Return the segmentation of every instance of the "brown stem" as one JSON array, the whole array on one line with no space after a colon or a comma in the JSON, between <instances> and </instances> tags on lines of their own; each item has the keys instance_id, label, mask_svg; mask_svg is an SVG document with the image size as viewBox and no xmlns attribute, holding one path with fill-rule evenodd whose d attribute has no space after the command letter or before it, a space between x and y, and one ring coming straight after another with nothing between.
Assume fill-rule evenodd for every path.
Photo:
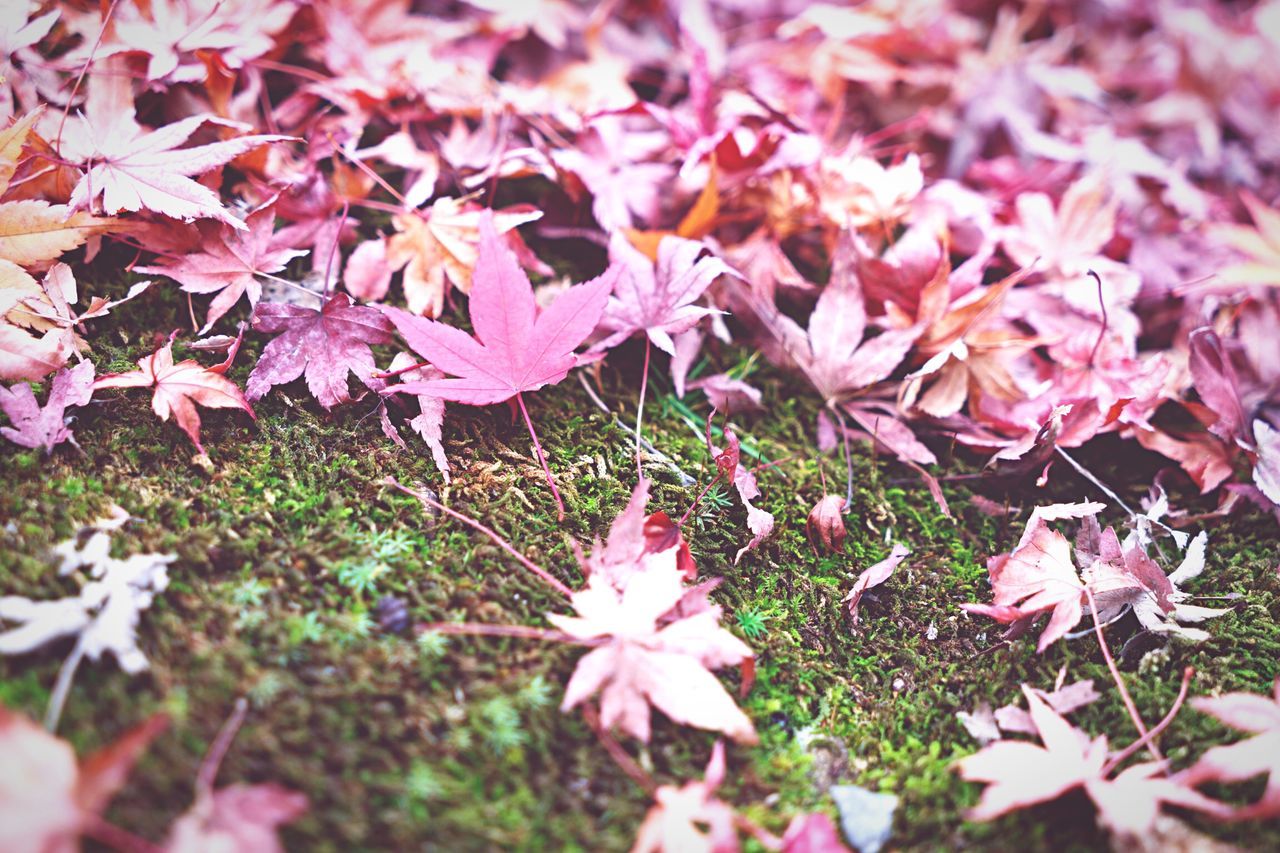
<instances>
[{"instance_id":1,"label":"brown stem","mask_svg":"<svg viewBox=\"0 0 1280 853\"><path fill-rule=\"evenodd\" d=\"M98 815L85 813L82 817L81 830L83 834L108 847L123 853L161 853L162 849L146 839L111 823Z\"/></svg>"},{"instance_id":2,"label":"brown stem","mask_svg":"<svg viewBox=\"0 0 1280 853\"><path fill-rule=\"evenodd\" d=\"M559 592L569 598L574 592L562 582L553 576L546 570L534 563L518 551L494 531L473 518L447 507L438 501L422 493L404 486L392 477L387 477L383 483L394 487L416 498L422 503L464 523L489 537L496 544L515 558L524 566Z\"/></svg>"},{"instance_id":3,"label":"brown stem","mask_svg":"<svg viewBox=\"0 0 1280 853\"><path fill-rule=\"evenodd\" d=\"M416 630L419 634L436 633L451 635L507 637L525 639L531 639L592 647L602 645L605 640L597 639L582 639L564 632L538 628L530 626L471 623L425 623L417 626Z\"/></svg>"},{"instance_id":4,"label":"brown stem","mask_svg":"<svg viewBox=\"0 0 1280 853\"><path fill-rule=\"evenodd\" d=\"M716 475L698 495L693 503L686 511L676 526L681 528L689 517L712 487L720 480L721 475L718 470Z\"/></svg>"},{"instance_id":5,"label":"brown stem","mask_svg":"<svg viewBox=\"0 0 1280 853\"><path fill-rule=\"evenodd\" d=\"M584 719L600 741L606 751L624 773L645 791L648 795L653 796L657 786L652 778L621 746L603 726L596 709L592 704L586 702L581 709Z\"/></svg>"},{"instance_id":6,"label":"brown stem","mask_svg":"<svg viewBox=\"0 0 1280 853\"><path fill-rule=\"evenodd\" d=\"M333 263L341 240L342 231L348 217L350 206L349 202L344 201L341 216L337 227L333 244L326 262L322 303L328 301Z\"/></svg>"},{"instance_id":7,"label":"brown stem","mask_svg":"<svg viewBox=\"0 0 1280 853\"><path fill-rule=\"evenodd\" d=\"M1136 740L1109 760L1104 767L1102 773L1104 777L1144 746L1149 743L1169 726L1181 707L1186 697L1190 683L1195 673L1194 667L1188 665L1184 670L1182 681L1178 695L1165 717L1144 736Z\"/></svg>"},{"instance_id":8,"label":"brown stem","mask_svg":"<svg viewBox=\"0 0 1280 853\"><path fill-rule=\"evenodd\" d=\"M557 488L532 421L525 404L521 393L517 392L516 399L532 439L537 457L542 466L547 481L558 508L558 521L563 522L566 514L565 507Z\"/></svg>"},{"instance_id":9,"label":"brown stem","mask_svg":"<svg viewBox=\"0 0 1280 853\"><path fill-rule=\"evenodd\" d=\"M1090 587L1087 583L1083 589L1089 601L1096 634L1107 666L1118 688L1125 706L1140 735L1144 739L1149 740L1148 730L1139 713L1126 687L1113 658L1098 619L1096 600ZM1147 748L1156 760L1163 760L1163 756L1156 744L1147 742Z\"/></svg>"},{"instance_id":10,"label":"brown stem","mask_svg":"<svg viewBox=\"0 0 1280 853\"><path fill-rule=\"evenodd\" d=\"M249 702L243 697L239 697L236 702L232 712L221 728L200 766L195 783L197 801L213 796L213 784L221 764L246 716Z\"/></svg>"},{"instance_id":11,"label":"brown stem","mask_svg":"<svg viewBox=\"0 0 1280 853\"><path fill-rule=\"evenodd\" d=\"M54 148L61 156L61 139L65 125L76 96L95 57L109 23L120 0L113 0L103 16L102 25L86 60L82 67L69 96L61 117L55 137Z\"/></svg>"},{"instance_id":12,"label":"brown stem","mask_svg":"<svg viewBox=\"0 0 1280 853\"><path fill-rule=\"evenodd\" d=\"M1106 305L1103 292L1103 286L1101 278L1093 269L1087 270L1087 275L1092 277L1096 281L1099 302L1102 318L1102 326L1091 352L1088 363L1091 368L1094 364L1097 353L1105 337L1108 327L1108 317Z\"/></svg>"},{"instance_id":13,"label":"brown stem","mask_svg":"<svg viewBox=\"0 0 1280 853\"><path fill-rule=\"evenodd\" d=\"M641 453L641 428L650 362L651 348L651 341L646 333L645 340L645 351L642 378L640 389L635 429L636 444L635 446L638 481L644 481Z\"/></svg>"}]
</instances>

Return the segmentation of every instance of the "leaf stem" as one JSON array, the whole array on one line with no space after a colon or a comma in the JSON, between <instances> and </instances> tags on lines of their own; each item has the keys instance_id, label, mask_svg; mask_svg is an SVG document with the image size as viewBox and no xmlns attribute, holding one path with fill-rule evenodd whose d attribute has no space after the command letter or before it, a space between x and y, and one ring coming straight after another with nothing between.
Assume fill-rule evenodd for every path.
<instances>
[{"instance_id":1,"label":"leaf stem","mask_svg":"<svg viewBox=\"0 0 1280 853\"><path fill-rule=\"evenodd\" d=\"M416 498L422 503L464 523L489 537L496 544L514 557L525 567L566 597L572 596L573 592L568 586L553 576L548 571L534 563L518 551L509 543L490 528L470 517L454 510L423 493L406 487L392 477L387 477L383 483L394 487Z\"/></svg>"},{"instance_id":2,"label":"leaf stem","mask_svg":"<svg viewBox=\"0 0 1280 853\"><path fill-rule=\"evenodd\" d=\"M416 630L419 634L428 633L437 633L451 635L506 637L526 639L535 639L545 641L587 646L601 645L603 640L582 639L564 632L544 629L529 626L474 623L428 623L417 626Z\"/></svg>"},{"instance_id":3,"label":"leaf stem","mask_svg":"<svg viewBox=\"0 0 1280 853\"><path fill-rule=\"evenodd\" d=\"M1103 768L1102 775L1106 776L1124 761L1149 743L1171 724L1182 705L1186 697L1190 683L1195 673L1194 667L1189 666L1184 669L1182 681L1179 692L1166 716L1145 735L1136 740L1109 760Z\"/></svg>"},{"instance_id":4,"label":"leaf stem","mask_svg":"<svg viewBox=\"0 0 1280 853\"><path fill-rule=\"evenodd\" d=\"M52 733L56 731L64 705L70 690L77 668L85 653L83 634L69 655L63 663L59 671L55 685L52 691L44 722L45 729Z\"/></svg>"},{"instance_id":5,"label":"leaf stem","mask_svg":"<svg viewBox=\"0 0 1280 853\"><path fill-rule=\"evenodd\" d=\"M689 517L712 487L721 479L721 474L718 470L716 475L701 491L697 496L695 500L682 516L676 527L682 527Z\"/></svg>"},{"instance_id":6,"label":"leaf stem","mask_svg":"<svg viewBox=\"0 0 1280 853\"><path fill-rule=\"evenodd\" d=\"M583 718L598 738L605 750L623 772L652 797L657 787L653 779L623 748L603 726L596 708L588 702L582 706Z\"/></svg>"},{"instance_id":7,"label":"leaf stem","mask_svg":"<svg viewBox=\"0 0 1280 853\"><path fill-rule=\"evenodd\" d=\"M242 724L247 714L248 702L244 697L238 697L231 713L220 729L204 758L199 768L195 782L196 796L197 802L211 799L213 795L213 785L222 762Z\"/></svg>"},{"instance_id":8,"label":"leaf stem","mask_svg":"<svg viewBox=\"0 0 1280 853\"><path fill-rule=\"evenodd\" d=\"M543 468L546 479L558 508L558 521L563 522L566 514L565 507L557 488L532 421L528 412L521 393L517 392L515 396L520 410L522 414L532 439L537 457Z\"/></svg>"},{"instance_id":9,"label":"leaf stem","mask_svg":"<svg viewBox=\"0 0 1280 853\"><path fill-rule=\"evenodd\" d=\"M1090 368L1094 366L1096 356L1108 330L1108 317L1106 304L1103 292L1103 286L1101 278L1094 270L1090 269L1086 274L1094 279L1097 285L1097 291L1102 320L1100 331L1091 351L1088 364Z\"/></svg>"},{"instance_id":10,"label":"leaf stem","mask_svg":"<svg viewBox=\"0 0 1280 853\"><path fill-rule=\"evenodd\" d=\"M422 361L397 370L372 373L372 378L383 379L393 378L403 374L431 366L431 362L426 361Z\"/></svg>"},{"instance_id":11,"label":"leaf stem","mask_svg":"<svg viewBox=\"0 0 1280 853\"><path fill-rule=\"evenodd\" d=\"M837 406L833 406L832 411L839 425L843 442L843 448L846 466L847 482L846 500L843 509L846 513L851 510L853 498L853 470L847 424Z\"/></svg>"},{"instance_id":12,"label":"leaf stem","mask_svg":"<svg viewBox=\"0 0 1280 853\"><path fill-rule=\"evenodd\" d=\"M651 343L647 333L645 339L645 351L642 378L640 389L635 429L636 445L636 460L638 480L643 482L644 478L641 455L641 428L644 404L646 395L648 377L650 365Z\"/></svg>"},{"instance_id":13,"label":"leaf stem","mask_svg":"<svg viewBox=\"0 0 1280 853\"><path fill-rule=\"evenodd\" d=\"M1142 740L1149 741L1145 744L1156 760L1163 760L1163 756L1156 744L1151 742L1149 732L1139 713L1125 685L1122 677L1112 656L1097 615L1096 599L1090 586L1086 584L1083 589L1089 602L1095 630L1105 662L1119 690L1123 702Z\"/></svg>"}]
</instances>

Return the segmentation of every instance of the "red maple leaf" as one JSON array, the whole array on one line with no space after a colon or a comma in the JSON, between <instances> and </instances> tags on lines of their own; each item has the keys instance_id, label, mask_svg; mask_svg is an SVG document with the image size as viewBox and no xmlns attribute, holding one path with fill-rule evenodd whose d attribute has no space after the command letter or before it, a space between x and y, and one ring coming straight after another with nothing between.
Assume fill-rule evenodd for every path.
<instances>
[{"instance_id":1,"label":"red maple leaf","mask_svg":"<svg viewBox=\"0 0 1280 853\"><path fill-rule=\"evenodd\" d=\"M222 374L229 366L234 350L226 362L213 368L206 368L190 358L174 364L172 349L173 336L157 352L138 360L139 369L128 373L103 375L93 385L94 390L111 388L154 387L152 409L165 422L173 415L177 423L189 436L200 454L206 453L199 439L200 418L197 406L209 408L239 408L255 417L252 409L239 388Z\"/></svg>"},{"instance_id":2,"label":"red maple leaf","mask_svg":"<svg viewBox=\"0 0 1280 853\"><path fill-rule=\"evenodd\" d=\"M265 395L271 387L292 381L305 374L307 387L325 410L349 401L348 374L354 374L368 387L378 390L383 386L374 380L375 362L369 346L392 343L391 328L386 318L374 308L352 305L348 295L336 292L319 310L283 303L261 303L255 309L252 322L254 331L279 335L268 344L246 383L247 398L255 401Z\"/></svg>"},{"instance_id":3,"label":"red maple leaf","mask_svg":"<svg viewBox=\"0 0 1280 853\"><path fill-rule=\"evenodd\" d=\"M151 266L137 267L136 271L151 274L165 275L178 281L185 292L202 294L217 293L209 307L201 334L205 332L246 294L252 307L256 306L262 292L262 285L255 275L280 272L290 260L302 256L308 252L273 246L274 206L269 204L251 213L245 220L243 229L238 230L226 224L204 229L203 251Z\"/></svg>"}]
</instances>

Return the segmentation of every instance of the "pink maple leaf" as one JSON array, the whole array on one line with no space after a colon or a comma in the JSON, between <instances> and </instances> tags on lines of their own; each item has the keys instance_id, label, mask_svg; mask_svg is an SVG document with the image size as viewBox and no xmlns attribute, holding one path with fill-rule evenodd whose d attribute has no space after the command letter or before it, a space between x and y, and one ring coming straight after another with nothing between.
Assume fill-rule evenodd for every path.
<instances>
[{"instance_id":1,"label":"pink maple leaf","mask_svg":"<svg viewBox=\"0 0 1280 853\"><path fill-rule=\"evenodd\" d=\"M1242 692L1229 693L1218 697L1197 697L1190 700L1193 707L1216 718L1226 725L1253 736L1232 744L1215 746L1206 751L1193 766L1181 774L1181 781L1189 785L1199 785L1208 782L1238 782L1263 774L1268 775L1268 782L1259 800L1236 811L1232 816L1241 819L1273 819L1280 815L1280 679L1276 680L1272 697Z\"/></svg>"},{"instance_id":2,"label":"pink maple leaf","mask_svg":"<svg viewBox=\"0 0 1280 853\"><path fill-rule=\"evenodd\" d=\"M383 387L373 379L376 364L369 346L392 343L390 323L376 309L352 305L347 294L337 293L329 297L320 310L283 303L262 303L255 308L252 324L255 331L279 335L268 344L246 383L248 400L258 400L274 386L293 381L304 374L309 391L325 410L349 402L348 374L353 374L368 387L377 390Z\"/></svg>"},{"instance_id":3,"label":"pink maple leaf","mask_svg":"<svg viewBox=\"0 0 1280 853\"><path fill-rule=\"evenodd\" d=\"M653 793L654 801L639 829L631 853L735 853L740 850L734 809L713 794L724 778L726 769L723 742L717 740L702 779L689 781L681 786L662 785Z\"/></svg>"},{"instance_id":4,"label":"pink maple leaf","mask_svg":"<svg viewBox=\"0 0 1280 853\"><path fill-rule=\"evenodd\" d=\"M988 783L978 804L966 816L971 820L987 822L1006 813L1056 799L1074 789L1083 789L1096 806L1098 822L1121 841L1129 841L1151 833L1164 803L1221 815L1225 812L1223 805L1200 794L1178 779L1164 776L1163 761L1134 765L1113 776L1105 736L1091 739L1051 709L1037 693L1024 685L1030 717L1044 746L1017 740L999 740L956 764L965 780Z\"/></svg>"},{"instance_id":5,"label":"pink maple leaf","mask_svg":"<svg viewBox=\"0 0 1280 853\"><path fill-rule=\"evenodd\" d=\"M443 444L443 424L445 412L445 401L440 398L421 394L416 396L420 412L408 421L410 426L426 443L431 451L434 463L441 473L446 484L450 482L451 476L450 468ZM421 382L444 378L442 373L430 365L420 366L410 354L401 351L392 359L389 372L403 376L405 382ZM384 432L403 448L408 448L387 417L385 406L382 410L384 419Z\"/></svg>"},{"instance_id":6,"label":"pink maple leaf","mask_svg":"<svg viewBox=\"0 0 1280 853\"><path fill-rule=\"evenodd\" d=\"M307 251L301 251L275 246L272 242L275 215L273 203L252 212L239 229L224 224L212 229L204 229L202 251L155 265L135 268L140 272L167 276L179 282L185 292L202 294L217 293L209 307L202 333L207 332L244 294L248 296L251 308L257 305L262 293L262 283L255 277L260 274L272 274L283 270L290 260L306 255Z\"/></svg>"},{"instance_id":7,"label":"pink maple leaf","mask_svg":"<svg viewBox=\"0 0 1280 853\"><path fill-rule=\"evenodd\" d=\"M491 212L486 211L479 221L479 244L470 300L470 312L475 338L452 326L391 307L381 308L413 351L453 378L404 383L393 390L432 396L469 405L487 405L515 398L523 415L562 518L565 510L521 395L561 381L580 361L574 350L586 340L598 323L619 270L614 266L594 280L566 289L544 311L538 308L529 279L496 233Z\"/></svg>"},{"instance_id":8,"label":"pink maple leaf","mask_svg":"<svg viewBox=\"0 0 1280 853\"><path fill-rule=\"evenodd\" d=\"M0 385L0 408L8 417L13 426L0 428L0 434L19 445L30 448L43 447L47 453L52 451L53 447L65 441L76 444L73 433L66 424L66 411L70 406L85 406L93 394L94 366L86 360L72 368L59 371L53 378L49 395L44 407L40 406L29 386L23 383L7 389Z\"/></svg>"},{"instance_id":9,"label":"pink maple leaf","mask_svg":"<svg viewBox=\"0 0 1280 853\"><path fill-rule=\"evenodd\" d=\"M642 479L636 486L626 507L614 518L607 538L602 543L598 538L590 555L581 561L588 577L600 576L619 588L624 588L632 576L656 565L675 565L686 579L692 582L697 572L690 550L678 527L662 512L645 514L650 492L650 482Z\"/></svg>"},{"instance_id":10,"label":"pink maple leaf","mask_svg":"<svg viewBox=\"0 0 1280 853\"><path fill-rule=\"evenodd\" d=\"M744 743L756 743L754 727L710 670L751 661L753 653L743 642L719 625L720 608L713 604L665 621L686 595L697 592L683 587L683 573L672 562L653 565L631 576L622 590L602 574L592 574L587 586L570 597L577 616L550 614L547 618L573 638L602 643L580 660L565 692L561 710L569 710L597 693L601 693L601 720L606 727L615 726L647 743L650 733L650 706L655 706L675 722L721 732Z\"/></svg>"},{"instance_id":11,"label":"pink maple leaf","mask_svg":"<svg viewBox=\"0 0 1280 853\"><path fill-rule=\"evenodd\" d=\"M1042 651L1069 631L1082 619L1084 587L1072 558L1071 545L1065 537L1047 526L1047 520L1082 517L1100 512L1105 507L1097 502L1044 506L1035 510L1018 545L1012 552L991 557L988 567L994 595L992 605L969 604L961 605L966 611L985 615L1002 622L1028 624L1038 615L1049 611L1052 615L1039 640L1038 651Z\"/></svg>"}]
</instances>

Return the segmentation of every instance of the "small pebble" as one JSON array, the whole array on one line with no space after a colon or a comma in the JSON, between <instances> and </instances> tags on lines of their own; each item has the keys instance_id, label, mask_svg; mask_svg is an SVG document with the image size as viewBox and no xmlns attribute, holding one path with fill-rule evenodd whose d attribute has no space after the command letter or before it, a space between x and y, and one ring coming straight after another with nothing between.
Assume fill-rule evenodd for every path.
<instances>
[{"instance_id":1,"label":"small pebble","mask_svg":"<svg viewBox=\"0 0 1280 853\"><path fill-rule=\"evenodd\" d=\"M403 599L391 595L380 598L375 607L375 614L379 627L383 632L391 634L403 634L410 628L411 620L407 602Z\"/></svg>"}]
</instances>

